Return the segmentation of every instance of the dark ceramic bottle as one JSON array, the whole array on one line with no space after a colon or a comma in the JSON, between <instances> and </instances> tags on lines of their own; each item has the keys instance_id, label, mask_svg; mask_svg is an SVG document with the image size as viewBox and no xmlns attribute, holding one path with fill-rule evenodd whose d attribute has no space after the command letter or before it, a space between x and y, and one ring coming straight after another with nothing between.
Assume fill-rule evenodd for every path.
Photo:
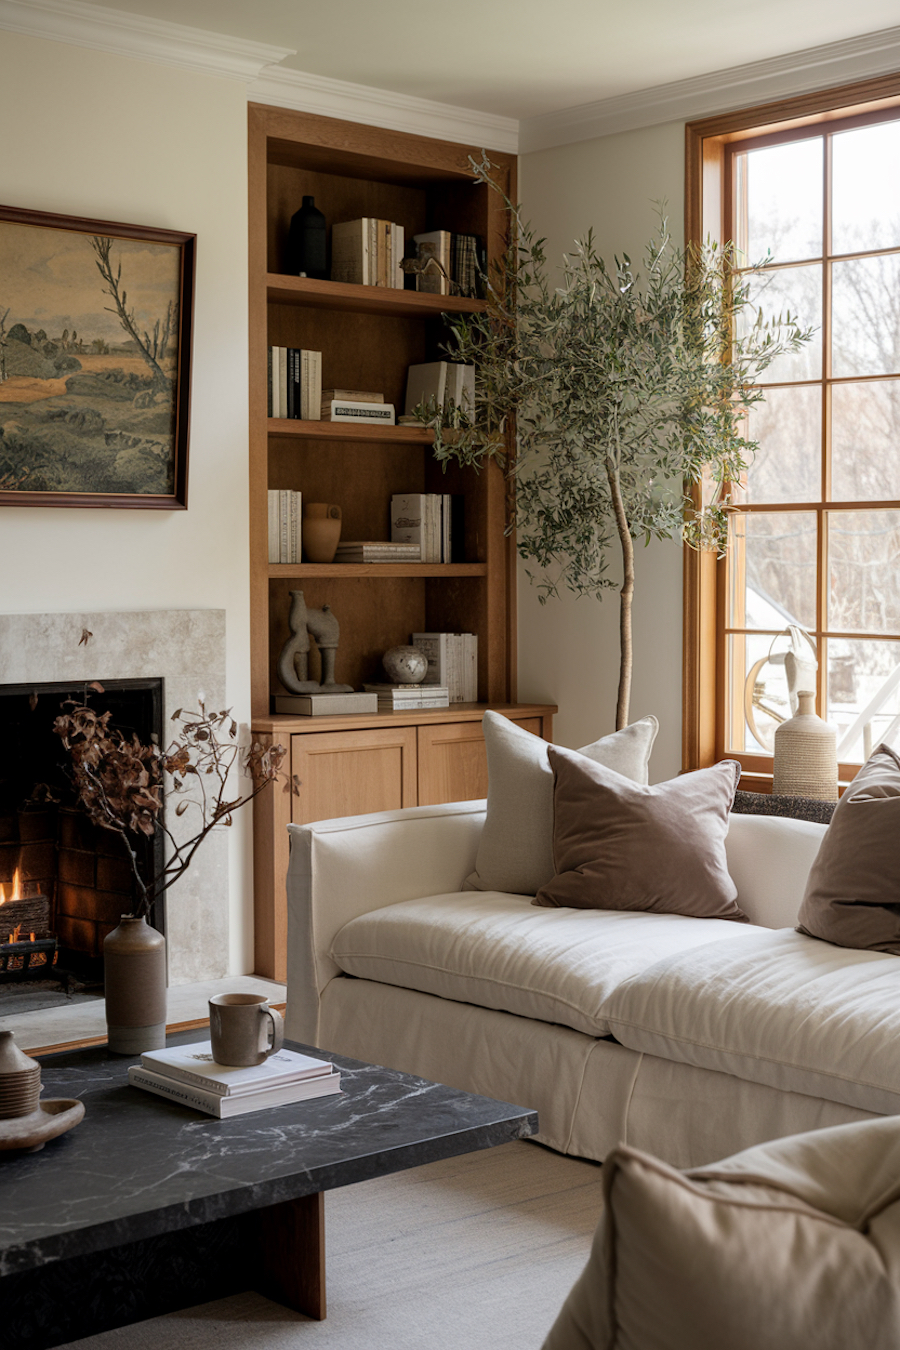
<instances>
[{"instance_id":1,"label":"dark ceramic bottle","mask_svg":"<svg viewBox=\"0 0 900 1350\"><path fill-rule=\"evenodd\" d=\"M313 196L305 195L300 209L292 216L288 244L288 274L327 280L326 249L326 227L324 214L315 207Z\"/></svg>"}]
</instances>

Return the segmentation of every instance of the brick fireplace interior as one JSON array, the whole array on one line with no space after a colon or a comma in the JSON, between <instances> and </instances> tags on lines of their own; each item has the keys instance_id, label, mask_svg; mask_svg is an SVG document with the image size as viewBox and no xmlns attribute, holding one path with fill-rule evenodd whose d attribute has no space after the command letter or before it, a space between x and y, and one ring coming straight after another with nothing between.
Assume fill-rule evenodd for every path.
<instances>
[{"instance_id":1,"label":"brick fireplace interior","mask_svg":"<svg viewBox=\"0 0 900 1350\"><path fill-rule=\"evenodd\" d=\"M105 692L87 691L82 684L0 685L0 895L5 903L0 903L0 993L7 1009L16 992L33 992L38 981L46 988L102 992L102 944L105 936L131 908L135 883L123 843L117 835L93 824L77 803L67 767L68 755L52 726L65 700L87 701L100 712L112 711L112 724L128 736L135 731L143 742L161 739L164 682L159 679L100 681ZM132 836L145 884L162 864L162 841L158 831L154 839ZM161 902L149 921L164 932L164 908Z\"/></svg>"}]
</instances>

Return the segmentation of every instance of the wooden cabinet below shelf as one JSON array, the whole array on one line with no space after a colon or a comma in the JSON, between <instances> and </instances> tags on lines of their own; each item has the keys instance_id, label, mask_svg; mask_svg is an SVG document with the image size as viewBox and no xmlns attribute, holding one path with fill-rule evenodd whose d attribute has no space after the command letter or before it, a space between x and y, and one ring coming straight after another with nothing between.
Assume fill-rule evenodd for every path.
<instances>
[{"instance_id":1,"label":"wooden cabinet below shelf","mask_svg":"<svg viewBox=\"0 0 900 1350\"><path fill-rule=\"evenodd\" d=\"M287 912L285 887L289 853L288 825L411 806L480 798L487 794L487 764L481 721L486 706L456 704L447 709L429 710L414 714L375 714L357 717L303 719L273 716L254 721L254 734L270 736L290 748L290 773L300 779L299 796L282 792L280 785L261 794L254 806L255 973L282 981L286 976ZM553 705L495 705L495 709L535 735L551 740Z\"/></svg>"}]
</instances>

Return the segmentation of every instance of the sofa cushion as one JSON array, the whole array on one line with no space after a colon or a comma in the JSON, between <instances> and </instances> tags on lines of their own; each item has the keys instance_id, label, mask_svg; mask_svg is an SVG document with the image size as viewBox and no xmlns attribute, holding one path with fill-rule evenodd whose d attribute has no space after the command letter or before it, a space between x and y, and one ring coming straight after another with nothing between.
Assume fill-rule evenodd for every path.
<instances>
[{"instance_id":1,"label":"sofa cushion","mask_svg":"<svg viewBox=\"0 0 900 1350\"><path fill-rule=\"evenodd\" d=\"M810 875L799 913L800 932L843 946L900 954L900 775L900 757L884 743L870 756L839 801Z\"/></svg>"},{"instance_id":2,"label":"sofa cushion","mask_svg":"<svg viewBox=\"0 0 900 1350\"><path fill-rule=\"evenodd\" d=\"M826 825L804 820L731 812L725 845L728 870L737 887L737 903L753 924L776 928L794 927L811 868L826 832Z\"/></svg>"},{"instance_id":3,"label":"sofa cushion","mask_svg":"<svg viewBox=\"0 0 900 1350\"><path fill-rule=\"evenodd\" d=\"M554 777L553 857L557 873L537 892L536 905L619 910L634 910L748 921L735 902L737 891L726 865L725 842L731 805L741 770L735 761L725 761L653 786L635 783L610 769L562 747L550 746L548 753Z\"/></svg>"},{"instance_id":4,"label":"sofa cushion","mask_svg":"<svg viewBox=\"0 0 900 1350\"><path fill-rule=\"evenodd\" d=\"M853 951L816 941L789 929L776 931L747 927L738 941L714 943L667 957L620 984L603 1006L611 1031L621 1043L635 1050L729 1074L749 1081L819 1097L877 1113L900 1113L900 961L881 953Z\"/></svg>"},{"instance_id":5,"label":"sofa cushion","mask_svg":"<svg viewBox=\"0 0 900 1350\"><path fill-rule=\"evenodd\" d=\"M610 1032L604 1009L617 984L668 955L703 944L717 944L749 930L726 920L701 920L678 915L534 908L530 897L491 892L458 892L397 903L355 918L340 930L332 943L332 959L347 974L566 1026L598 1037Z\"/></svg>"},{"instance_id":6,"label":"sofa cushion","mask_svg":"<svg viewBox=\"0 0 900 1350\"><path fill-rule=\"evenodd\" d=\"M554 873L552 849L553 809L553 778L548 759L548 743L490 709L484 713L483 726L487 754L489 782L485 826L478 846L475 869L466 880L465 888L533 895ZM648 716L619 731L581 748L578 753L638 782L647 783L650 752L658 730L657 718Z\"/></svg>"},{"instance_id":7,"label":"sofa cushion","mask_svg":"<svg viewBox=\"0 0 900 1350\"><path fill-rule=\"evenodd\" d=\"M586 1269L573 1288L542 1350L608 1350L609 1346L664 1350L692 1350L712 1346L738 1350L892 1350L900 1343L900 1120L886 1119L836 1127L765 1143L711 1166L681 1173L632 1148L616 1148L603 1165L605 1208Z\"/></svg>"}]
</instances>

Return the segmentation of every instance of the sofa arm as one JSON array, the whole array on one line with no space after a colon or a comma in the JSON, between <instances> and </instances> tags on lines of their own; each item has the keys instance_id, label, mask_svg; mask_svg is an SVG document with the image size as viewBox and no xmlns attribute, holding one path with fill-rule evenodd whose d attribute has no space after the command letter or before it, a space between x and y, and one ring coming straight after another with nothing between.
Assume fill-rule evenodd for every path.
<instances>
[{"instance_id":1,"label":"sofa arm","mask_svg":"<svg viewBox=\"0 0 900 1350\"><path fill-rule=\"evenodd\" d=\"M288 932L287 937L287 999L286 1032L290 1038L314 1045L318 1043L319 998L326 985L340 972L330 955L333 938L344 925L357 916L399 901L460 890L466 876L472 871L487 804L483 800L421 807L288 826L291 847L287 881Z\"/></svg>"}]
</instances>

